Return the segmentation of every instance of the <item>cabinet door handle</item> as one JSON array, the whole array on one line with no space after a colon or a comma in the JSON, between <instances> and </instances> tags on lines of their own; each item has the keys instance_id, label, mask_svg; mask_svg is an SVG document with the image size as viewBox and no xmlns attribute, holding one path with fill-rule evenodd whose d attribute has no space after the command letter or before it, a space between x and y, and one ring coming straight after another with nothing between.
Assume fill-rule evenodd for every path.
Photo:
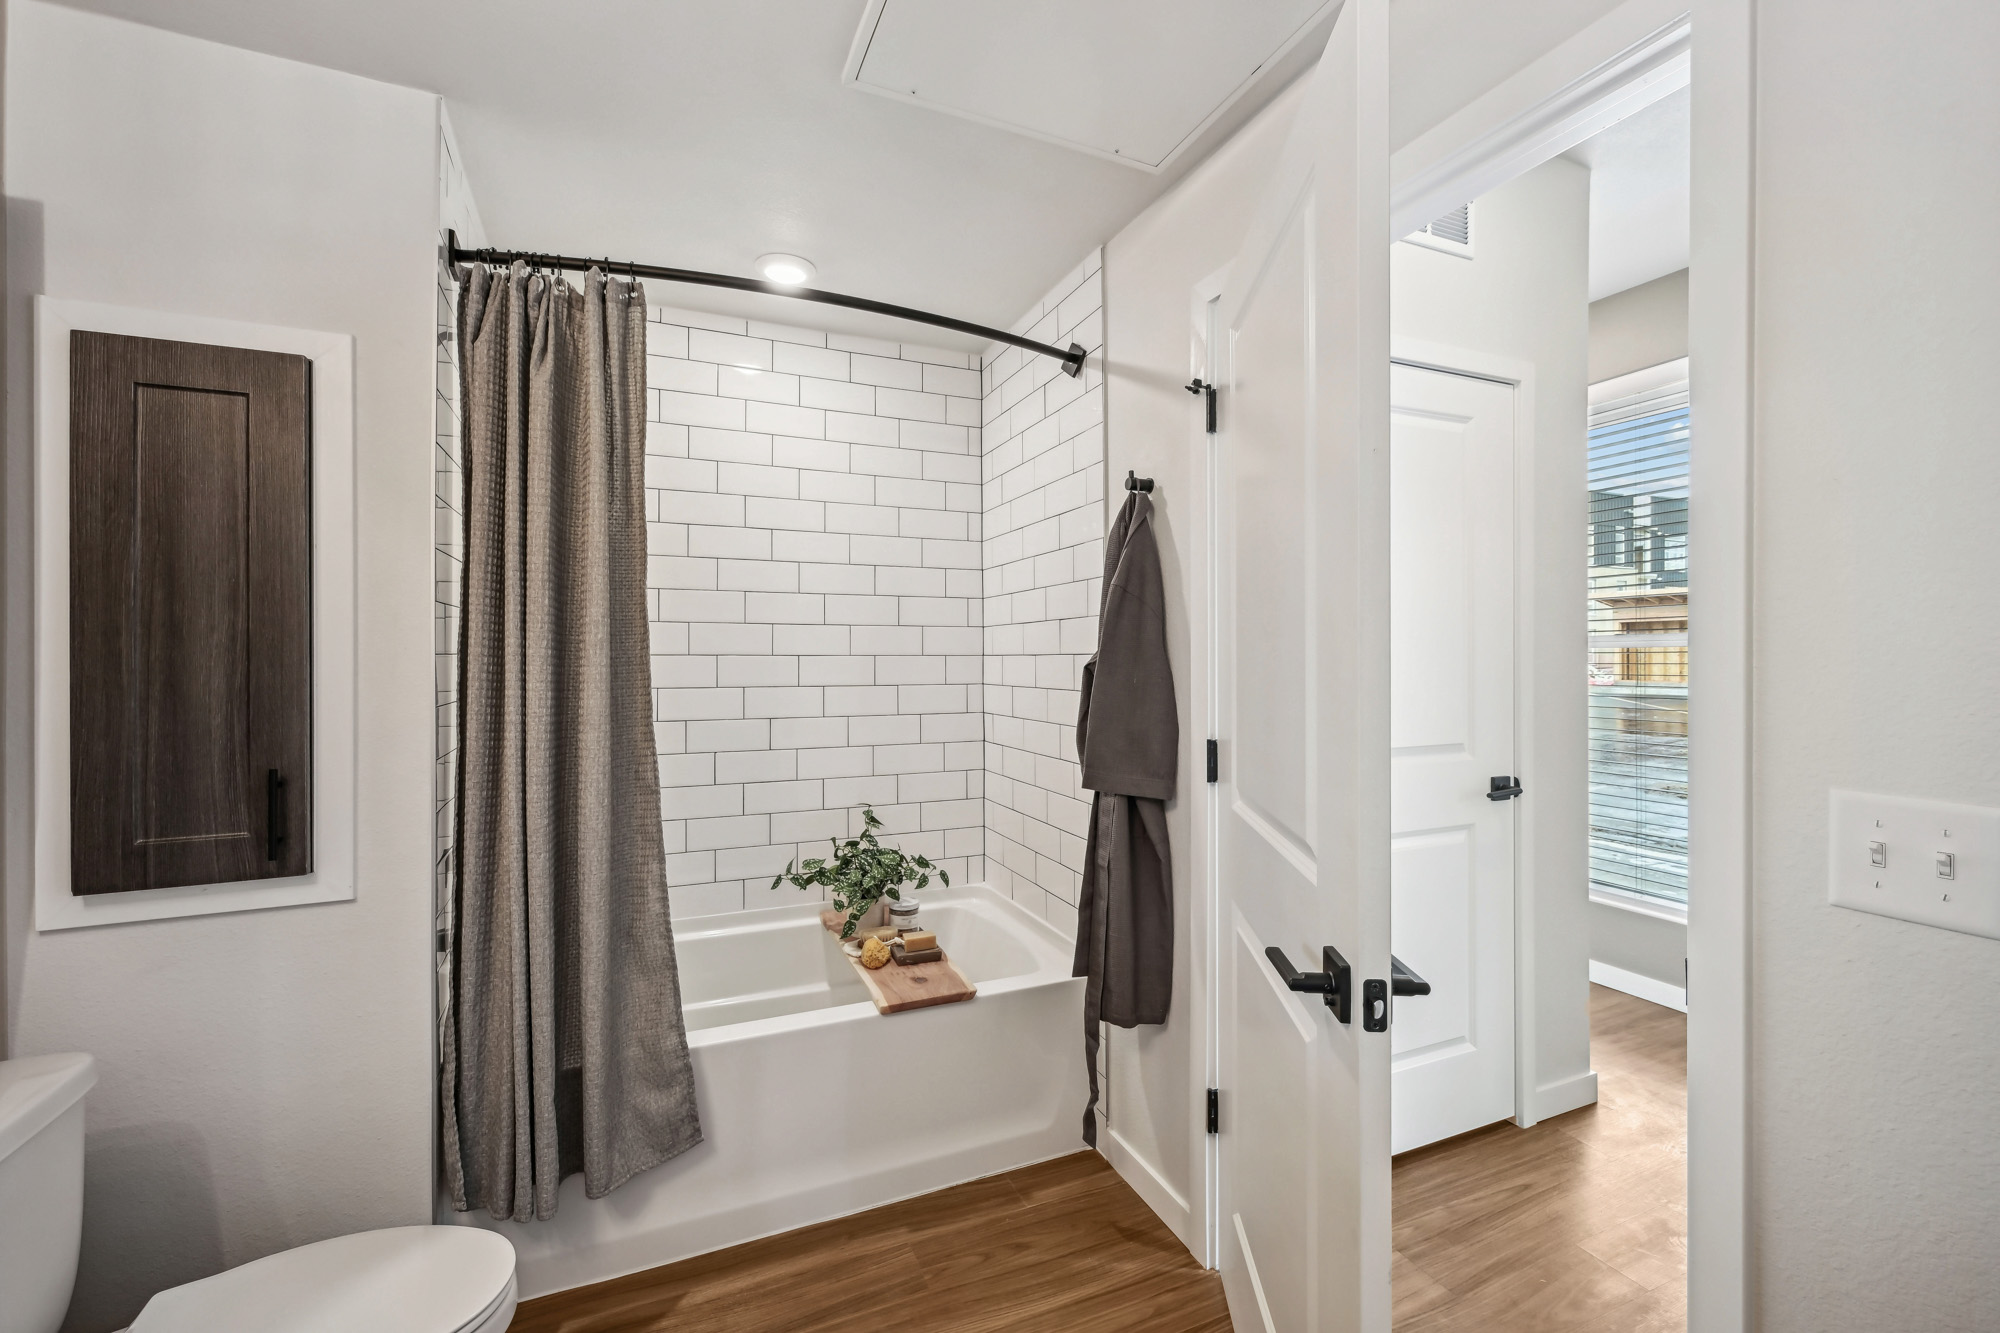
<instances>
[{"instance_id":1,"label":"cabinet door handle","mask_svg":"<svg viewBox=\"0 0 2000 1333\"><path fill-rule=\"evenodd\" d=\"M286 823L287 807L284 795L286 784L278 769L267 769L267 862L278 862L281 857L281 851L287 835Z\"/></svg>"}]
</instances>

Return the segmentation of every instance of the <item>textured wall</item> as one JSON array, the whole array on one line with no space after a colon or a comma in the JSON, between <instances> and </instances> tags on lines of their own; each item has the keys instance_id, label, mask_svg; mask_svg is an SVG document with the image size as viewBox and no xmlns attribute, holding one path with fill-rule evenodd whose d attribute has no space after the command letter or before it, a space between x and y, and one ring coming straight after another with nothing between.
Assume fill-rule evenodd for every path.
<instances>
[{"instance_id":1,"label":"textured wall","mask_svg":"<svg viewBox=\"0 0 2000 1333\"><path fill-rule=\"evenodd\" d=\"M2000 942L1835 908L1827 902L1827 791L1834 787L2000 807L2000 704L1992 680L2000 646L1988 558L2000 472L1989 389L2000 348L2000 252L1952 222L2000 215L2000 7L1976 0L1888 8L1852 0L1759 0L1757 90L1752 755L1751 1187L1756 1325L1770 1333L1969 1333L2000 1320L2000 1133ZM1692 367L1696 431L1700 430L1702 367Z\"/></svg>"},{"instance_id":2,"label":"textured wall","mask_svg":"<svg viewBox=\"0 0 2000 1333\"><path fill-rule=\"evenodd\" d=\"M123 1327L153 1292L298 1244L357 1229L427 1221L431 1203L430 799L432 787L432 466L437 208L437 98L420 92L27 0L10 5L6 185L9 198L7 565L6 912L11 1053L87 1050L98 1059L101 1080L88 1096L84 1250L68 1327L78 1333ZM352 334L355 339L357 886L354 901L35 933L31 906L24 694L27 498L29 300L34 294Z\"/></svg>"}]
</instances>

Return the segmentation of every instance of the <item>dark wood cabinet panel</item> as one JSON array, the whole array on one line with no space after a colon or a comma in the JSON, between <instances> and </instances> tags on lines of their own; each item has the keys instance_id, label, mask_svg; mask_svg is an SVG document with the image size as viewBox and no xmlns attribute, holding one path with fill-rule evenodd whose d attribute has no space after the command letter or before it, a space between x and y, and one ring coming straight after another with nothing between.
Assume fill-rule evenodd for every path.
<instances>
[{"instance_id":1,"label":"dark wood cabinet panel","mask_svg":"<svg viewBox=\"0 0 2000 1333\"><path fill-rule=\"evenodd\" d=\"M76 331L71 344L71 705L72 891L79 895L301 875L312 868L311 691L310 362L299 356Z\"/></svg>"}]
</instances>

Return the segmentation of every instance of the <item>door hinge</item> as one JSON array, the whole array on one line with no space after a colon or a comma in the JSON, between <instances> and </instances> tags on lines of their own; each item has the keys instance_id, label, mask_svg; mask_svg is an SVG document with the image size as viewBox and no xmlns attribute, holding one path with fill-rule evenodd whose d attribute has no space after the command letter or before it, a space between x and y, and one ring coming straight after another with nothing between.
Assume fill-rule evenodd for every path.
<instances>
[{"instance_id":1,"label":"door hinge","mask_svg":"<svg viewBox=\"0 0 2000 1333\"><path fill-rule=\"evenodd\" d=\"M1211 1087L1207 1091L1207 1133L1212 1135L1219 1134L1219 1089Z\"/></svg>"},{"instance_id":2,"label":"door hinge","mask_svg":"<svg viewBox=\"0 0 2000 1333\"><path fill-rule=\"evenodd\" d=\"M1206 781L1211 784L1217 783L1219 779L1219 742L1212 738L1206 741Z\"/></svg>"},{"instance_id":3,"label":"door hinge","mask_svg":"<svg viewBox=\"0 0 2000 1333\"><path fill-rule=\"evenodd\" d=\"M1205 410L1205 433L1212 435L1217 433L1218 427L1217 386L1212 383L1208 383L1196 378L1186 386L1187 391L1203 398Z\"/></svg>"}]
</instances>

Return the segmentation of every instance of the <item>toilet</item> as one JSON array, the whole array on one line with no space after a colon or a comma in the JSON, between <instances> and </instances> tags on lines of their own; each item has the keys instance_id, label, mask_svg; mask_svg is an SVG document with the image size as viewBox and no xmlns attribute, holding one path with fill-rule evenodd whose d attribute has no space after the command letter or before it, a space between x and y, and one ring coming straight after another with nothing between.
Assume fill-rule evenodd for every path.
<instances>
[{"instance_id":1,"label":"toilet","mask_svg":"<svg viewBox=\"0 0 2000 1333\"><path fill-rule=\"evenodd\" d=\"M470 1227L415 1225L354 1233L290 1249L153 1296L128 1333L326 1333L360 1329L394 1329L401 1333L499 1333L511 1323L517 1301L514 1250L503 1236ZM80 1243L83 1179L83 1096L97 1079L90 1055L64 1054L0 1061L0 1292L0 1333L57 1333L71 1298Z\"/></svg>"}]
</instances>

